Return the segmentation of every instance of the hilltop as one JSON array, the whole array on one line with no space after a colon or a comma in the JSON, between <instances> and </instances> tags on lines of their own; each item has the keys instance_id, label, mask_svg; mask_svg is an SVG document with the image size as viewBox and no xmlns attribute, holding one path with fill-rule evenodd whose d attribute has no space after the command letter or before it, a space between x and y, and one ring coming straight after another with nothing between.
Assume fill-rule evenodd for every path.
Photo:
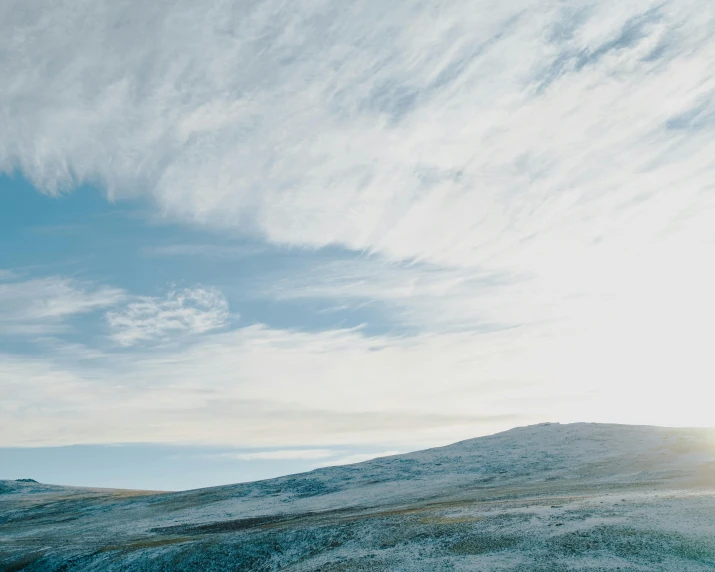
<instances>
[{"instance_id":1,"label":"hilltop","mask_svg":"<svg viewBox=\"0 0 715 572\"><path fill-rule=\"evenodd\" d=\"M582 423L565 425L551 424L524 427L439 448L257 482L171 493L64 487L25 481L0 481L0 561L6 570L335 570L715 570L715 431Z\"/></svg>"}]
</instances>

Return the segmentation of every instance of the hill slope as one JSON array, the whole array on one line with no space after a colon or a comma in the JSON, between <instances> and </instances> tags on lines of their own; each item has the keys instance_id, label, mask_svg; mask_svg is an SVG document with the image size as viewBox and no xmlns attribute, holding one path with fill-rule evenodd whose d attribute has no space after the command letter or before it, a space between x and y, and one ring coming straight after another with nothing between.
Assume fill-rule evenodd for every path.
<instances>
[{"instance_id":1,"label":"hill slope","mask_svg":"<svg viewBox=\"0 0 715 572\"><path fill-rule=\"evenodd\" d=\"M715 570L715 431L592 424L547 424L517 429L440 448L258 482L173 493L69 488L28 482L0 481L0 570L426 570Z\"/></svg>"}]
</instances>

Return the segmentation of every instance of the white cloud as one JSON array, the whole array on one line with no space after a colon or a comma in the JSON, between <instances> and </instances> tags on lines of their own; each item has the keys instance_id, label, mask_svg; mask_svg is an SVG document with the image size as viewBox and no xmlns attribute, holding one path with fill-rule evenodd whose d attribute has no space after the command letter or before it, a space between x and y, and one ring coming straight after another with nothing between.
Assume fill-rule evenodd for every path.
<instances>
[{"instance_id":1,"label":"white cloud","mask_svg":"<svg viewBox=\"0 0 715 572\"><path fill-rule=\"evenodd\" d=\"M423 334L415 336L366 336L360 329L309 333L256 326L201 336L195 343L180 348L166 346L151 352L82 352L75 348L50 350L41 358L4 355L0 364L0 444L8 446L116 442L147 442L221 444L244 448L317 449L356 445L405 450L446 443L533 422L586 420L669 425L707 425L712 422L712 370L707 336L694 346L679 345L669 354L655 330L648 340L631 339L630 317L621 331L596 332L592 338L551 325L485 333L464 332Z\"/></svg>"},{"instance_id":2,"label":"white cloud","mask_svg":"<svg viewBox=\"0 0 715 572\"><path fill-rule=\"evenodd\" d=\"M202 336L196 343L179 349L168 347L148 353L104 353L98 355L59 348L40 359L5 356L0 365L0 427L4 445L115 442L223 443L237 447L286 448L324 448L342 444L373 443L439 443L495 428L505 428L533 415L510 405L499 404L501 394L515 387L505 371L494 371L488 349L467 336L445 339L435 335L419 338L366 337L356 330L332 331L313 334L251 326L234 331ZM493 382L496 377L508 383L501 388ZM444 372L461 365L452 375L445 377ZM478 371L468 365L480 364Z\"/></svg>"},{"instance_id":3,"label":"white cloud","mask_svg":"<svg viewBox=\"0 0 715 572\"><path fill-rule=\"evenodd\" d=\"M107 312L106 317L112 333L112 338L121 345L128 346L147 341L162 341L178 334L200 334L226 326L229 318L228 302L218 290L198 287L194 289L173 290L168 293L165 299L146 297L131 302L120 310Z\"/></svg>"},{"instance_id":4,"label":"white cloud","mask_svg":"<svg viewBox=\"0 0 715 572\"><path fill-rule=\"evenodd\" d=\"M221 458L227 458L244 461L262 461L285 460L312 460L329 458L334 455L334 452L328 449L289 449L285 450L264 451L245 453L227 453L221 454Z\"/></svg>"},{"instance_id":5,"label":"white cloud","mask_svg":"<svg viewBox=\"0 0 715 572\"><path fill-rule=\"evenodd\" d=\"M715 315L713 259L715 239L715 109L715 14L703 0L561 3L461 1L336 3L268 0L248 6L217 4L209 9L189 1L92 3L31 0L0 4L0 125L0 170L19 170L49 193L87 181L105 187L114 197L150 196L166 216L234 233L253 233L279 244L318 246L336 244L375 255L359 262L321 265L269 287L266 292L286 299L325 298L331 305L376 300L389 304L400 319L420 327L421 335L368 337L358 330L307 333L256 327L209 335L181 353L103 357L110 366L5 361L1 380L13 414L0 416L0 433L16 443L38 441L145 440L214 442L223 439L279 447L340 440L368 442L465 437L517 421L588 419L669 424L711 424L713 365L708 344ZM108 316L116 339L125 345L219 327L227 322L227 307L209 294L207 301L146 298ZM43 309L25 301L25 311L67 316L75 298L58 296L63 302ZM511 330L483 331L484 323L514 326Z\"/></svg>"},{"instance_id":6,"label":"white cloud","mask_svg":"<svg viewBox=\"0 0 715 572\"><path fill-rule=\"evenodd\" d=\"M39 337L67 332L73 327L71 321L76 316L106 309L106 317L112 339L122 345L129 346L140 342L163 341L180 334L201 334L225 327L230 317L227 301L217 289L197 287L169 291L165 298L134 296L119 288L60 276L39 277L27 279L16 273L8 271L0 275L0 335L25 336Z\"/></svg>"},{"instance_id":7,"label":"white cloud","mask_svg":"<svg viewBox=\"0 0 715 572\"><path fill-rule=\"evenodd\" d=\"M0 330L7 335L18 335L22 334L39 335L60 331L68 327L67 320L75 315L91 312L117 304L126 298L126 294L123 290L64 277L47 277L22 280L19 276L8 273L4 276L0 276Z\"/></svg>"},{"instance_id":8,"label":"white cloud","mask_svg":"<svg viewBox=\"0 0 715 572\"><path fill-rule=\"evenodd\" d=\"M714 283L703 268L712 257L715 240L715 194L713 190L715 39L711 33L715 17L702 0L607 2L591 5L517 1L498 4L478 0L424 3L355 2L348 8L324 2L298 2L290 12L277 0L240 8L225 3L206 11L191 1L105 4L35 1L3 4L0 22L14 33L0 34L0 68L6 86L0 95L0 170L19 169L49 193L82 181L99 183L117 197L151 194L164 215L234 233L252 232L280 244L320 246L335 244L379 254L386 260L421 260L434 268L414 284L413 304L402 301L411 283L392 278L373 282L376 299L390 299L410 321L424 323L424 316L440 317L443 322L518 324L569 319L565 328L589 329L583 314L616 316L641 302L643 290L655 300L674 299L710 317L715 310L704 286L694 299L687 284ZM484 276L506 278L509 284L485 289ZM356 290L344 280L332 286Z\"/></svg>"},{"instance_id":9,"label":"white cloud","mask_svg":"<svg viewBox=\"0 0 715 572\"><path fill-rule=\"evenodd\" d=\"M476 270L448 268L434 265L397 263L373 256L350 260L308 262L299 272L278 269L255 287L256 295L279 300L311 300L327 306L324 311L349 310L368 306L376 301L383 304L380 309L387 323L416 327L422 331L444 332L456 329L471 330L522 325L543 317L543 312L513 312L519 289L523 291L524 276L483 272Z\"/></svg>"},{"instance_id":10,"label":"white cloud","mask_svg":"<svg viewBox=\"0 0 715 572\"><path fill-rule=\"evenodd\" d=\"M634 248L679 218L687 208L703 202L710 178L714 122L709 121L715 42L710 31L713 17L702 1L601 3L597 7L521 1L499 4L474 0L426 4L361 1L347 9L323 2L300 2L289 12L276 0L238 9L229 3L206 10L192 2L82 4L36 0L28 4L5 3L1 20L12 33L2 34L0 71L6 79L0 102L4 128L0 148L0 169L20 169L48 192L86 180L102 184L116 196L149 192L168 215L230 229L252 230L280 243L319 245L334 244L450 264L541 267L540 259L575 255L605 234ZM702 211L686 215L704 221Z\"/></svg>"}]
</instances>

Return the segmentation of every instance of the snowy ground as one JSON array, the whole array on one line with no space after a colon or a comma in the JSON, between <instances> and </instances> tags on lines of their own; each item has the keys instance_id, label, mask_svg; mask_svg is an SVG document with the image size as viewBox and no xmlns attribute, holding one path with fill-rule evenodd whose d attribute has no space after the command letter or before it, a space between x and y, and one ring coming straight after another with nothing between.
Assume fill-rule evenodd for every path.
<instances>
[{"instance_id":1,"label":"snowy ground","mask_svg":"<svg viewBox=\"0 0 715 572\"><path fill-rule=\"evenodd\" d=\"M445 447L253 483L171 493L70 488L0 480L0 570L295 570L353 571L368 570L662 570L666 571L715 570L715 431L589 424L549 424L522 428Z\"/></svg>"}]
</instances>

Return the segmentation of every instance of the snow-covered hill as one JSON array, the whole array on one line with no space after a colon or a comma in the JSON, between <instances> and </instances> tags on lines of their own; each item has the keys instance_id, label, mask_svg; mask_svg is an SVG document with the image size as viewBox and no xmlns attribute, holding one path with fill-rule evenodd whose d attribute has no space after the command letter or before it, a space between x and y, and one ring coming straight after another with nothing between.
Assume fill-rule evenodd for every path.
<instances>
[{"instance_id":1,"label":"snow-covered hill","mask_svg":"<svg viewBox=\"0 0 715 572\"><path fill-rule=\"evenodd\" d=\"M517 429L440 448L258 482L173 493L68 488L27 482L0 481L0 569L7 570L526 570L715 570L715 431L592 424L547 424Z\"/></svg>"}]
</instances>

